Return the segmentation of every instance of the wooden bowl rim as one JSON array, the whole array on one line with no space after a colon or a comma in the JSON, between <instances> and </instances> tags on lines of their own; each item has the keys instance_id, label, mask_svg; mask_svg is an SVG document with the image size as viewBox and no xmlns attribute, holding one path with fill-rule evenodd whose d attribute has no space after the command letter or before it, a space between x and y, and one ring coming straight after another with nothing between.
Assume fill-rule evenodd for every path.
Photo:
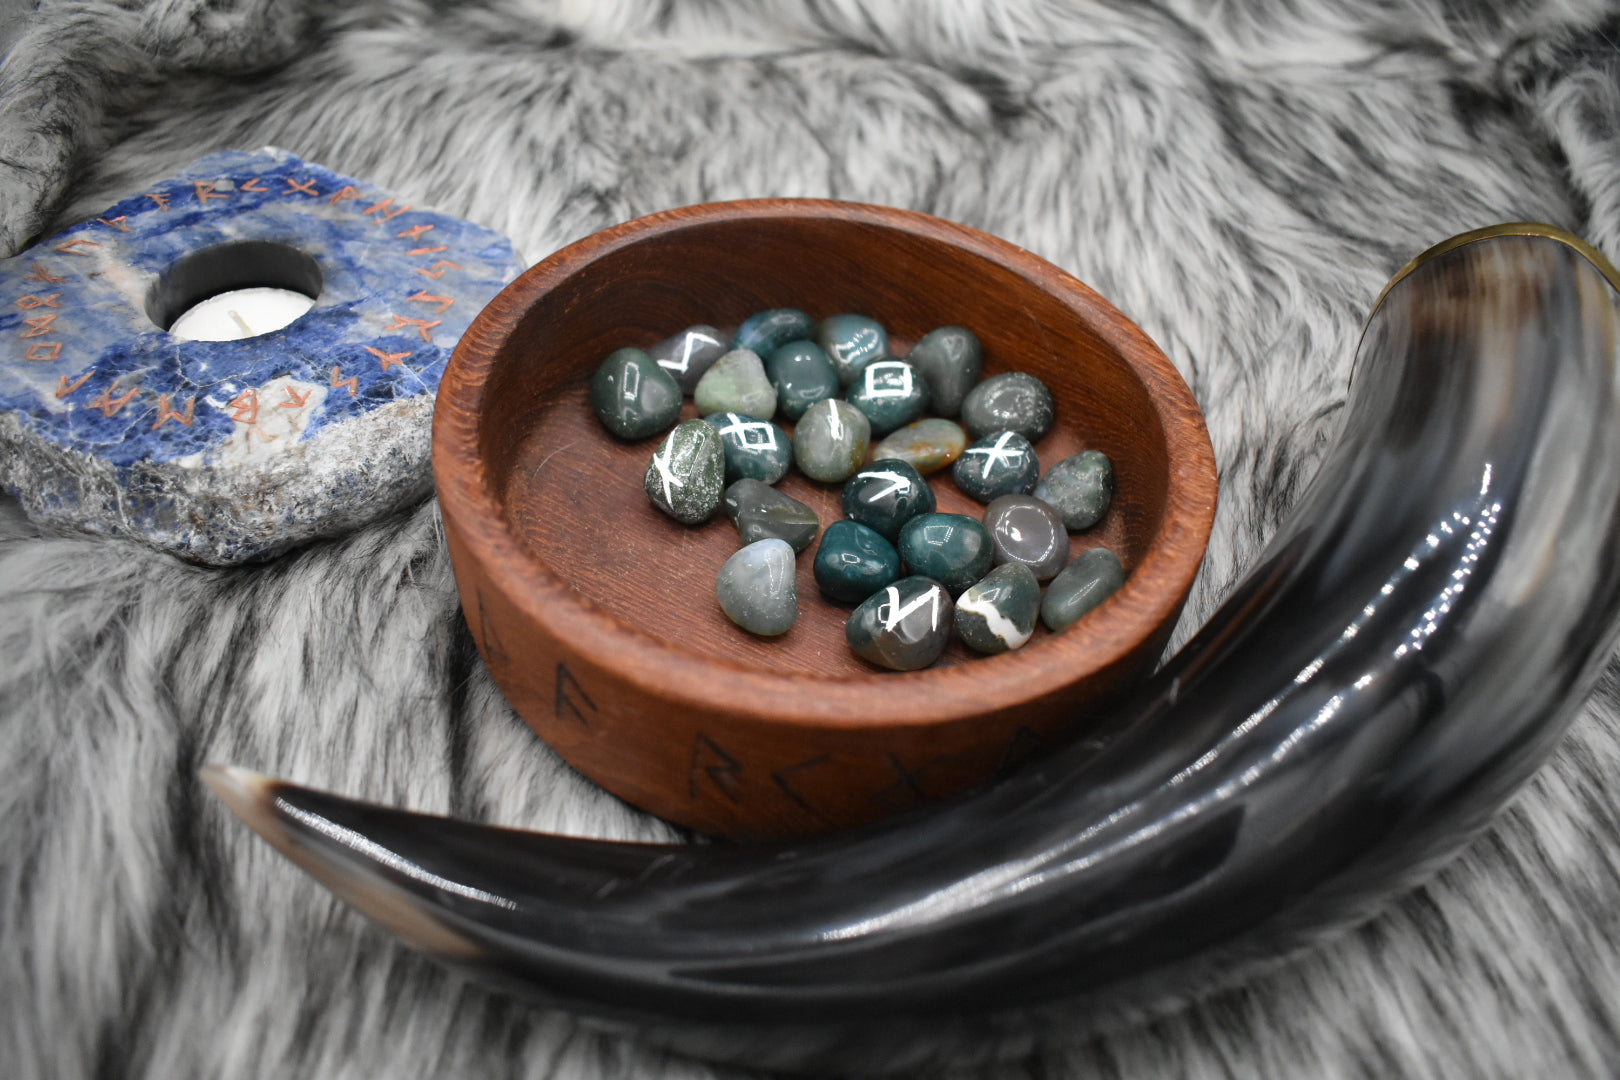
<instances>
[{"instance_id":1,"label":"wooden bowl rim","mask_svg":"<svg viewBox=\"0 0 1620 1080\"><path fill-rule=\"evenodd\" d=\"M823 199L766 198L700 204L658 212L609 227L561 248L517 277L476 317L456 348L439 386L432 436L435 482L447 528L478 520L490 527L456 530L465 550L520 614L564 649L676 708L764 717L775 723L821 727L924 728L1012 708L1041 699L1119 662L1164 623L1176 617L1201 564L1216 512L1216 476L1213 450L1198 404L1170 361L1144 332L1083 282L1021 247L968 226L899 208ZM1167 441L1182 451L1170 456L1165 508L1145 555L1118 592L1089 616L1033 649L1023 649L945 667L903 673L878 671L837 680L842 692L823 696L812 692L825 678L800 672L772 672L695 653L653 638L606 611L531 554L513 531L478 450L484 391L495 369L495 356L532 306L551 289L595 262L651 235L722 222L783 217L842 221L888 229L951 245L1004 268L1079 312L1095 334L1119 353L1140 380ZM868 691L874 708L850 714L850 689ZM927 707L918 714L903 708L908 692Z\"/></svg>"}]
</instances>

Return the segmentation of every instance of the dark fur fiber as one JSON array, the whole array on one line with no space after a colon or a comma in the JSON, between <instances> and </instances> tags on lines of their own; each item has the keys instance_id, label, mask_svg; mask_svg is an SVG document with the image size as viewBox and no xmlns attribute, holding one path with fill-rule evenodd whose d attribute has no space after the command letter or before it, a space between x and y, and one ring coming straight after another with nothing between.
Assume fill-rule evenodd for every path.
<instances>
[{"instance_id":1,"label":"dark fur fiber","mask_svg":"<svg viewBox=\"0 0 1620 1080\"><path fill-rule=\"evenodd\" d=\"M1504 220L1545 219L1620 255L1620 9L1591 0L1476 5L1449 0L1199 0L1061 4L1047 0L508 0L327 4L253 0L49 1L0 27L20 35L0 75L0 253L9 253L212 150L273 144L510 234L531 261L607 224L670 206L744 195L826 195L914 207L980 227L1035 250L1100 289L1165 347L1207 411L1222 478L1216 533L1178 642L1220 601L1310 478L1335 429L1360 324L1386 278L1412 254L1452 233ZM40 535L11 508L0 522L0 1077L698 1077L717 1070L602 1035L464 983L367 924L228 817L195 780L201 763L227 761L363 798L505 824L617 837L674 835L571 773L512 715L469 644L433 504L249 569L201 569L125 542ZM1620 685L1613 668L1553 760L1460 857L1361 927L1159 1019L978 1072L985 1077L1546 1077L1614 1075L1620 1061Z\"/></svg>"}]
</instances>

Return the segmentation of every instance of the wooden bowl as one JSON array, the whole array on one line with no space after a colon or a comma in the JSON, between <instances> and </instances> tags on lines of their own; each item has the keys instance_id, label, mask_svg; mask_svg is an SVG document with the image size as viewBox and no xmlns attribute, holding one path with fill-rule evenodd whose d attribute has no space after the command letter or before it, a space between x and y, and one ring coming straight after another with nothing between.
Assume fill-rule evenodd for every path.
<instances>
[{"instance_id":1,"label":"wooden bowl","mask_svg":"<svg viewBox=\"0 0 1620 1080\"><path fill-rule=\"evenodd\" d=\"M1156 663L1200 564L1215 512L1214 454L1197 405L1172 365L1141 331L1085 285L1028 252L986 234L914 212L833 201L771 199L691 206L632 221L585 238L528 270L488 304L462 339L439 388L433 435L434 473L460 596L476 645L515 710L574 767L634 805L700 831L742 839L782 837L861 823L982 784L1025 757L1084 730L1087 716ZM1036 447L1044 467L1087 447L1104 450L1115 464L1117 494L1104 524L1071 540L1075 551L1104 542L1121 557L1129 578L1114 597L1061 634L1040 630L1022 650L983 658L956 641L933 667L912 673L881 671L850 653L843 634L849 608L822 599L811 575L812 548L798 559L799 623L782 638L756 639L731 623L717 606L714 579L739 538L722 513L702 527L683 527L649 505L641 478L659 439L620 444L600 426L586 399L590 373L616 347L647 346L699 322L729 330L758 309L797 306L817 318L848 311L870 314L888 327L896 355L937 325L966 325L983 341L986 374L1019 369L1043 379L1057 402L1057 425ZM820 485L793 471L779 487L816 508L824 527L840 517L838 485ZM940 509L982 516L983 508L957 490L947 470L932 477Z\"/></svg>"}]
</instances>

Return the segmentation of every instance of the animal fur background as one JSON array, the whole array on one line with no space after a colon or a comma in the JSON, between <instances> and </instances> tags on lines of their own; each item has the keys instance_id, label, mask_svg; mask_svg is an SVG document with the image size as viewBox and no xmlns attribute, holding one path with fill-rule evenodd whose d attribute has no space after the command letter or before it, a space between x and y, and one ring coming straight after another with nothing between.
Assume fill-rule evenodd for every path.
<instances>
[{"instance_id":1,"label":"animal fur background","mask_svg":"<svg viewBox=\"0 0 1620 1080\"><path fill-rule=\"evenodd\" d=\"M216 149L272 144L510 234L531 261L604 225L677 204L762 194L831 196L913 207L989 230L1044 255L1105 293L1164 346L1206 409L1221 470L1221 509L1207 563L1177 640L1209 613L1264 543L1331 441L1360 324L1386 278L1412 254L1449 234L1501 220L1545 219L1620 254L1620 8L1594 2L1469 4L1438 0L1200 0L1062 4L1047 0L514 0L275 4L258 0L14 4L0 33L21 33L0 74L0 255ZM8 503L0 546L0 1074L9 1077L703 1077L715 1069L581 1030L569 1019L490 995L396 945L231 821L194 780L201 763L227 761L365 798L506 824L624 837L670 834L570 772L512 715L477 658L461 620L432 502L397 518L248 569L204 570L123 542L37 535ZM1552 762L1462 857L1360 929L1164 1018L985 1071L986 1077L1600 1077L1620 1070L1620 683L1608 678Z\"/></svg>"}]
</instances>

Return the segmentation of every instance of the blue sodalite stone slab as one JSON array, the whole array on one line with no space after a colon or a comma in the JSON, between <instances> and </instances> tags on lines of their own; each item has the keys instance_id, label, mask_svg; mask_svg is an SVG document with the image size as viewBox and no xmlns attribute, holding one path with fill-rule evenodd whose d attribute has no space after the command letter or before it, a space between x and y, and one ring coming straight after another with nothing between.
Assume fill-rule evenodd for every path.
<instances>
[{"instance_id":1,"label":"blue sodalite stone slab","mask_svg":"<svg viewBox=\"0 0 1620 1080\"><path fill-rule=\"evenodd\" d=\"M431 413L436 386L455 345L477 312L522 268L510 242L486 228L410 205L406 200L276 149L209 155L168 180L146 186L101 214L0 263L0 481L41 525L132 537L193 560L224 565L265 556L316 536L335 534L394 511L428 492ZM281 280L179 282L175 266L196 252L245 243L300 252L319 270L319 294L311 311L281 330L237 341L184 341L155 323L164 309L247 284L286 285Z\"/></svg>"}]
</instances>

